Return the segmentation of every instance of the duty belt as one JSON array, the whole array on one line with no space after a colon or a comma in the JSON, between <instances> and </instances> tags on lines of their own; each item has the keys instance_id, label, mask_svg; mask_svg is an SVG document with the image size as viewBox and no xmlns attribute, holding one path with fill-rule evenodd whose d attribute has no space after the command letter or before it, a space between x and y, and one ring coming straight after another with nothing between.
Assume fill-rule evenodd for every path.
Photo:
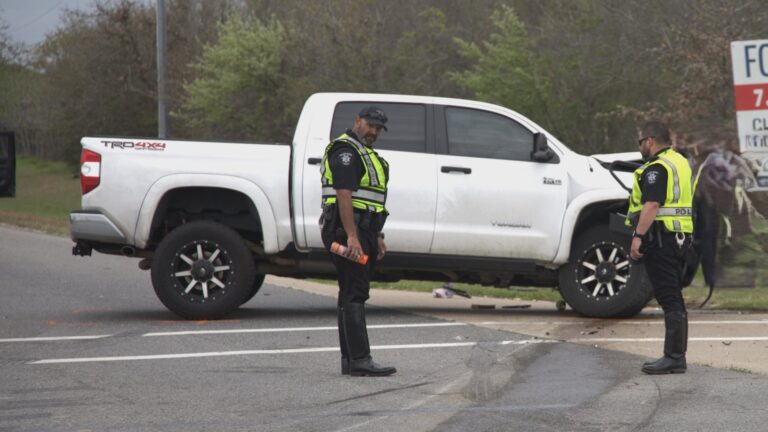
<instances>
[{"instance_id":1,"label":"duty belt","mask_svg":"<svg viewBox=\"0 0 768 432\"><path fill-rule=\"evenodd\" d=\"M365 212L354 212L355 224L361 229L366 230L370 230L376 232L380 231L383 227L386 220L386 213L384 212L379 213Z\"/></svg>"}]
</instances>

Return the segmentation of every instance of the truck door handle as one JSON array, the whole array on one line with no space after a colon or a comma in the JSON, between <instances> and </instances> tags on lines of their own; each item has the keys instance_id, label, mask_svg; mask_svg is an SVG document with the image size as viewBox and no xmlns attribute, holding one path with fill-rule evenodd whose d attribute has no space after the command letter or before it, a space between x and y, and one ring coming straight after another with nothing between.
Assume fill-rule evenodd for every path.
<instances>
[{"instance_id":1,"label":"truck door handle","mask_svg":"<svg viewBox=\"0 0 768 432\"><path fill-rule=\"evenodd\" d=\"M454 172L459 172L465 174L471 174L472 171L471 168L460 167L446 166L442 166L441 168L441 172L445 173Z\"/></svg>"},{"instance_id":2,"label":"truck door handle","mask_svg":"<svg viewBox=\"0 0 768 432\"><path fill-rule=\"evenodd\" d=\"M308 159L308 164L313 165L317 165L321 163L322 161L322 159L320 158L312 157Z\"/></svg>"}]
</instances>

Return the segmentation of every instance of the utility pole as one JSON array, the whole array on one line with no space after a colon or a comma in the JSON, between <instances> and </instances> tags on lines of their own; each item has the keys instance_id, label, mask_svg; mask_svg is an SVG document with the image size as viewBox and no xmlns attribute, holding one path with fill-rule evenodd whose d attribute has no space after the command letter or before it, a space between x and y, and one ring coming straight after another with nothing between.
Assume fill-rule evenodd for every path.
<instances>
[{"instance_id":1,"label":"utility pole","mask_svg":"<svg viewBox=\"0 0 768 432\"><path fill-rule=\"evenodd\" d=\"M163 139L168 138L166 97L166 44L165 37L166 33L165 28L165 0L157 0L156 7L156 13L157 67L158 115L158 137Z\"/></svg>"}]
</instances>

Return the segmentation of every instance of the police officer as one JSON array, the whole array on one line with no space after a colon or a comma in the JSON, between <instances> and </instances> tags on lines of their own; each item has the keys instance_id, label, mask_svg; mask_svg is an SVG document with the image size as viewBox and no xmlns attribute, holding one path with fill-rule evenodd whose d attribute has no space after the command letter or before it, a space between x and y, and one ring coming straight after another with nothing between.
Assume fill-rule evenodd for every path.
<instances>
[{"instance_id":1,"label":"police officer","mask_svg":"<svg viewBox=\"0 0 768 432\"><path fill-rule=\"evenodd\" d=\"M687 313L682 295L681 283L685 254L690 244L693 231L693 190L692 171L686 158L670 147L670 132L664 123L653 121L645 124L640 130L638 143L645 164L634 172L634 183L629 202L627 225L634 227L630 255L635 260L644 262L656 299L664 311L665 325L664 356L657 360L645 363L641 369L645 374L685 373L686 368L687 333L688 329Z\"/></svg>"},{"instance_id":2,"label":"police officer","mask_svg":"<svg viewBox=\"0 0 768 432\"><path fill-rule=\"evenodd\" d=\"M321 168L322 180L323 211L321 231L325 247L330 251L331 244L335 241L347 247L346 258L329 253L338 273L339 292L337 306L338 327L341 353L341 373L353 376L386 376L396 373L396 368L380 366L371 358L365 315L365 302L369 298L370 280L376 261L382 259L386 251L386 247L382 230L387 214L385 207L389 174L389 167L386 161L374 151L372 146L382 130L386 130L387 116L380 108L371 106L361 110L355 119L353 127L334 140L326 147ZM364 253L370 257L365 265L356 262Z\"/></svg>"}]
</instances>

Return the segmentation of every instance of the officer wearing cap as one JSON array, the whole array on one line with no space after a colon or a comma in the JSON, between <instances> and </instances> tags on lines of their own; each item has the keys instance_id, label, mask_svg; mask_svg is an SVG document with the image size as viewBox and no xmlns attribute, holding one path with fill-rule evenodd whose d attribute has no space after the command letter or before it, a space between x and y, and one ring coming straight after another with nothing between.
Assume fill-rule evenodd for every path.
<instances>
[{"instance_id":1,"label":"officer wearing cap","mask_svg":"<svg viewBox=\"0 0 768 432\"><path fill-rule=\"evenodd\" d=\"M323 214L321 218L322 238L327 251L334 241L347 246L347 258L329 253L338 273L339 292L337 304L338 327L341 353L341 374L355 376L386 376L396 373L396 368L377 365L371 357L365 315L365 302L369 297L370 279L375 267L375 262L382 259L386 251L386 247L382 230L388 213L385 207L389 174L389 165L372 147L382 130L386 131L387 115L379 108L372 106L361 110L355 119L353 127L334 140L326 147L321 168L323 203ZM365 265L356 262L364 253L370 257Z\"/></svg>"},{"instance_id":2,"label":"officer wearing cap","mask_svg":"<svg viewBox=\"0 0 768 432\"><path fill-rule=\"evenodd\" d=\"M654 121L645 124L640 130L638 144L645 164L635 171L626 224L634 228L630 253L632 259L644 262L657 301L664 311L665 325L664 355L658 360L645 363L642 368L643 373L652 374L684 373L686 369L686 359L688 324L686 308L682 295L681 281L685 255L690 246L693 229L693 187L692 170L687 159L671 147L670 132L665 124Z\"/></svg>"}]
</instances>

